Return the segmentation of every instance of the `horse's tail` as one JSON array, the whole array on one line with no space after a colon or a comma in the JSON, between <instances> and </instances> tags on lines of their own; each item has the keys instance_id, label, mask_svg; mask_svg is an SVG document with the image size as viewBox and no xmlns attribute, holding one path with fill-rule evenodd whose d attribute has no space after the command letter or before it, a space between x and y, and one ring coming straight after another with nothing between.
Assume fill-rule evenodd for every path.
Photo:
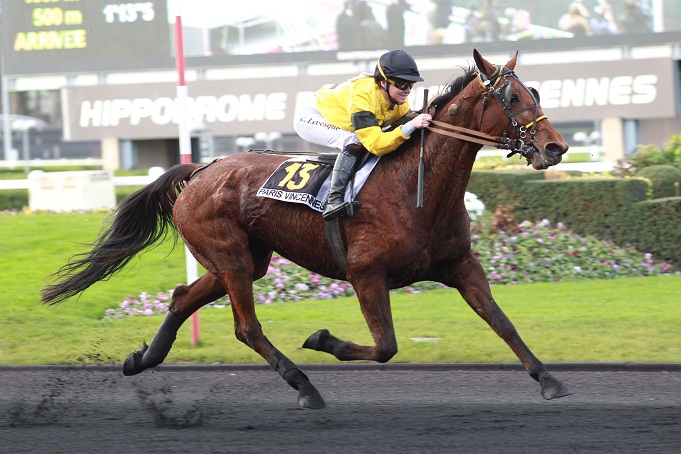
<instances>
[{"instance_id":1,"label":"horse's tail","mask_svg":"<svg viewBox=\"0 0 681 454\"><path fill-rule=\"evenodd\" d=\"M98 281L107 279L122 269L134 256L167 236L170 227L174 227L172 215L174 204L181 189L182 182L188 180L193 171L202 166L198 164L184 164L175 166L151 183L127 197L107 218L105 222L108 226L91 245L91 251L73 256L66 265L50 276L52 282L41 291L42 302L52 305L60 303L67 299L80 293Z\"/></svg>"}]
</instances>

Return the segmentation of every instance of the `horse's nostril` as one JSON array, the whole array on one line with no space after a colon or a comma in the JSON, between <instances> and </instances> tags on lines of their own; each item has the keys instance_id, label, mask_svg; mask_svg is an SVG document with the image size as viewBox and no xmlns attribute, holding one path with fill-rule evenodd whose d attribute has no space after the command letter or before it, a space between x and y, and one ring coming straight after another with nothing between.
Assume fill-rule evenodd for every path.
<instances>
[{"instance_id":1,"label":"horse's nostril","mask_svg":"<svg viewBox=\"0 0 681 454\"><path fill-rule=\"evenodd\" d=\"M545 149L547 154L553 156L561 156L565 153L566 153L568 149L567 145L563 146L557 143L551 143L547 144Z\"/></svg>"}]
</instances>

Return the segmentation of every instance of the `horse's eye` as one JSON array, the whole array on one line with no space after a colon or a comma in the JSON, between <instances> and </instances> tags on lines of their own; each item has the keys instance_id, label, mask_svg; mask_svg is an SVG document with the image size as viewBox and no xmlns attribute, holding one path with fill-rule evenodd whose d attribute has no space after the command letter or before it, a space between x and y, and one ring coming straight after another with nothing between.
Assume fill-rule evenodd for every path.
<instances>
[{"instance_id":1,"label":"horse's eye","mask_svg":"<svg viewBox=\"0 0 681 454\"><path fill-rule=\"evenodd\" d=\"M513 102L519 102L519 97L515 94L513 94L510 101Z\"/></svg>"}]
</instances>

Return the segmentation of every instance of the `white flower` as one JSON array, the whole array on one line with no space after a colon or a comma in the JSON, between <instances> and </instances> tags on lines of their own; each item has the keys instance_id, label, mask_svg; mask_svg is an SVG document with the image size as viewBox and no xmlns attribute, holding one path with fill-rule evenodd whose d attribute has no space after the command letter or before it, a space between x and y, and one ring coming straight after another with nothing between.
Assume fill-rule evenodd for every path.
<instances>
[{"instance_id":1,"label":"white flower","mask_svg":"<svg viewBox=\"0 0 681 454\"><path fill-rule=\"evenodd\" d=\"M465 192L464 202L466 209L469 213L470 219L475 220L484 213L485 207L484 203L474 194L469 192Z\"/></svg>"}]
</instances>

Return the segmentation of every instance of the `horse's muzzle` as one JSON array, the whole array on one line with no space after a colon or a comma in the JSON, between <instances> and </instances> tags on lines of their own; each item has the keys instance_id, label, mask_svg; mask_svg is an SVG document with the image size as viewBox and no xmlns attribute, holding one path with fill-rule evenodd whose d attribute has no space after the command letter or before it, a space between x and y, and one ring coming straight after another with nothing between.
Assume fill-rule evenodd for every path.
<instances>
[{"instance_id":1,"label":"horse's muzzle","mask_svg":"<svg viewBox=\"0 0 681 454\"><path fill-rule=\"evenodd\" d=\"M561 143L551 142L546 144L542 152L533 144L526 144L523 146L522 155L525 156L534 169L539 170L544 170L561 162L563 156L567 151L569 147L565 142Z\"/></svg>"}]
</instances>

